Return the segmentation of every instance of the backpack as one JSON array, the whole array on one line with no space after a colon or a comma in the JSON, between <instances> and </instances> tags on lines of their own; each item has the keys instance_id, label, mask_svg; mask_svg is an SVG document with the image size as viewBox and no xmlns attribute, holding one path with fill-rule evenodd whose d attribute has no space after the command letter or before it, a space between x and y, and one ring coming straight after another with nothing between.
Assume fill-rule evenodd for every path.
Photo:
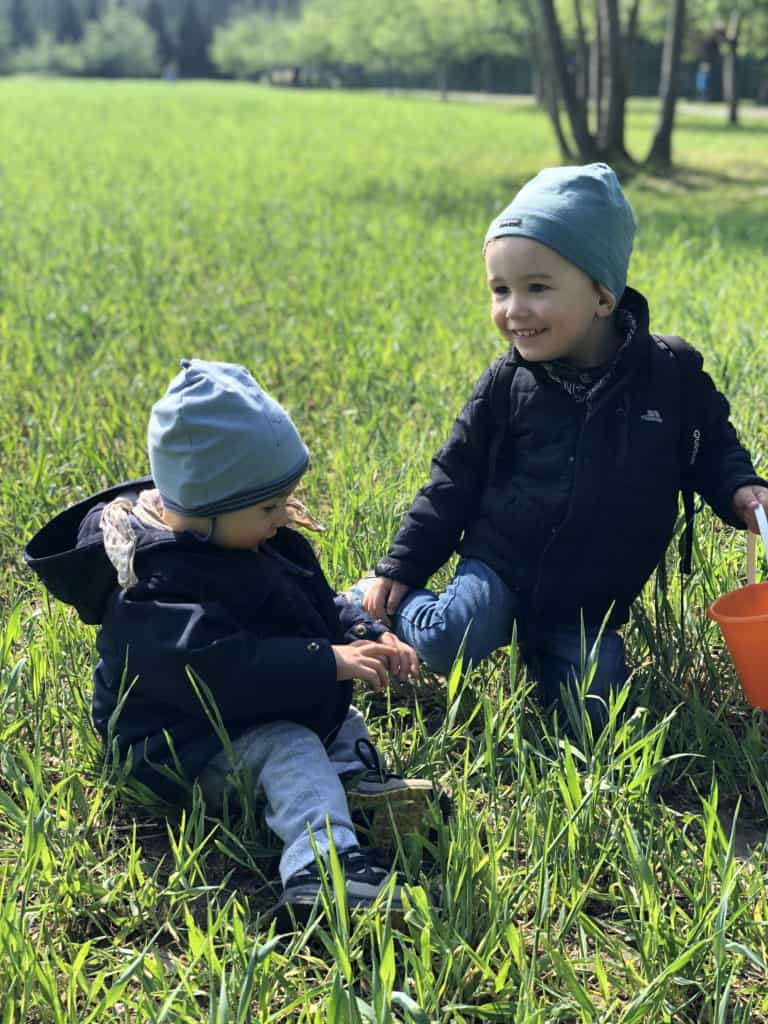
<instances>
[{"instance_id":1,"label":"backpack","mask_svg":"<svg viewBox=\"0 0 768 1024\"><path fill-rule=\"evenodd\" d=\"M680 373L681 437L680 460L683 468L680 488L684 513L684 528L680 542L681 572L691 574L695 514L701 509L695 506L694 490L690 478L699 453L701 441L701 429L694 421L694 414L687 396L689 392L687 383L699 369L697 354L678 336L651 334L652 339L663 344L675 356ZM518 364L508 359L501 359L492 369L490 387L490 402L494 428L492 441L489 447L488 478L492 476L509 417L509 395Z\"/></svg>"}]
</instances>

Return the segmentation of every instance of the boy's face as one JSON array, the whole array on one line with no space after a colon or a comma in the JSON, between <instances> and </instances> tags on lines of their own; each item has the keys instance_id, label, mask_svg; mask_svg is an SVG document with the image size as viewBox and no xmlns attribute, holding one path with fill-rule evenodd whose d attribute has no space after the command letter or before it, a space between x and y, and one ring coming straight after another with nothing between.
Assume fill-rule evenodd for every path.
<instances>
[{"instance_id":1,"label":"boy's face","mask_svg":"<svg viewBox=\"0 0 768 1024\"><path fill-rule=\"evenodd\" d=\"M534 240L516 236L505 236L494 240L487 246L485 256L488 283L492 296L491 318L501 333L525 359L536 362L566 359L578 366L598 365L608 358L613 342L608 320L616 305L614 296L554 250Z\"/></svg>"},{"instance_id":2,"label":"boy's face","mask_svg":"<svg viewBox=\"0 0 768 1024\"><path fill-rule=\"evenodd\" d=\"M287 503L291 491L265 501L236 511L225 513L217 517L213 538L214 543L224 547L238 549L252 549L273 537L279 528L287 525L291 518Z\"/></svg>"}]
</instances>

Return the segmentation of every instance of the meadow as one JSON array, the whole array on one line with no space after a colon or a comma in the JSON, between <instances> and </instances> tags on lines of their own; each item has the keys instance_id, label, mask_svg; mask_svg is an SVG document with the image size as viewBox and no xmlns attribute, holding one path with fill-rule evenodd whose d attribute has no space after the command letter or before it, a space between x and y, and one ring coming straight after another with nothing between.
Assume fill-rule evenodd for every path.
<instances>
[{"instance_id":1,"label":"meadow","mask_svg":"<svg viewBox=\"0 0 768 1024\"><path fill-rule=\"evenodd\" d=\"M489 319L480 249L486 225L526 179L558 158L545 118L531 103L472 105L379 95L273 91L245 85L0 80L0 957L0 1024L127 1022L296 1024L536 1022L722 1024L768 1021L768 852L768 726L746 703L706 605L745 580L745 539L703 511L697 518L694 573L681 584L673 545L666 580L651 580L625 629L633 682L598 743L568 741L540 717L513 645L475 671L358 698L394 769L431 778L453 791L454 817L425 843L407 842L400 859L414 886L406 920L395 922L385 910L349 919L337 906L287 938L277 936L266 912L275 899L274 848L251 809L241 818L211 819L198 799L174 815L140 804L104 761L88 720L94 632L45 595L22 562L23 543L55 512L100 487L147 472L144 443L147 412L185 355L242 362L290 409L313 454L301 496L327 527L316 543L328 575L341 590L380 556L473 381L502 348ZM674 136L678 172L670 180L639 175L626 183L640 226L629 282L649 297L655 329L685 336L703 351L710 372L732 401L734 421L764 473L768 464L766 282L768 275L768 119L750 119L739 131L686 109ZM653 104L631 103L628 143L641 153L653 131Z\"/></svg>"}]
</instances>

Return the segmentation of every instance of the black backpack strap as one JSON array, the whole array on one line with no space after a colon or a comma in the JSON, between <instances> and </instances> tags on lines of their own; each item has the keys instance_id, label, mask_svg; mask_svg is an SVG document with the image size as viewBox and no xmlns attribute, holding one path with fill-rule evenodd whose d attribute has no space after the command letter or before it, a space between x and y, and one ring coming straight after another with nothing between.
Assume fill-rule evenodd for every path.
<instances>
[{"instance_id":1,"label":"black backpack strap","mask_svg":"<svg viewBox=\"0 0 768 1024\"><path fill-rule=\"evenodd\" d=\"M518 364L508 357L497 361L491 371L491 381L489 390L491 411L493 420L493 434L489 450L487 473L488 482L492 479L495 470L498 453L508 425L510 402L510 390Z\"/></svg>"},{"instance_id":2,"label":"black backpack strap","mask_svg":"<svg viewBox=\"0 0 768 1024\"><path fill-rule=\"evenodd\" d=\"M698 369L691 361L696 356L680 336L654 334L653 337L667 347L677 359L680 373L681 437L680 442L681 446L680 453L682 470L681 491L684 514L684 528L680 543L681 571L686 574L690 574L692 570L692 562L694 527L694 520L696 512L694 490L690 480L690 474L698 456L701 438L701 431L694 421L689 395L686 367Z\"/></svg>"}]
</instances>

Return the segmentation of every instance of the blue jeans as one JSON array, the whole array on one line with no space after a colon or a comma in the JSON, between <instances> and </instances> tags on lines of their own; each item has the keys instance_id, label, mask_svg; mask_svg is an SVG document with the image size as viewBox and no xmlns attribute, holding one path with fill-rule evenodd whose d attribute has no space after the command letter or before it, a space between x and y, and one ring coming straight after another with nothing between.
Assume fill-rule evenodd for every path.
<instances>
[{"instance_id":1,"label":"blue jeans","mask_svg":"<svg viewBox=\"0 0 768 1024\"><path fill-rule=\"evenodd\" d=\"M432 671L445 675L449 672L465 635L464 661L476 665L496 649L509 644L515 619L525 620L525 614L514 594L493 569L482 561L468 558L460 560L453 579L439 596L427 589L410 591L403 599L393 621L394 630L400 639L410 644ZM538 687L539 696L544 706L559 705L562 713L561 684L568 683L573 693L581 675L581 626L576 622L572 624L555 624L538 632L524 651L527 666ZM614 629L605 628L601 639L596 670L587 693L607 702L610 691L621 686L627 679L623 640ZM586 708L594 727L604 723L605 707L600 700L586 700ZM584 627L588 652L599 634L598 628Z\"/></svg>"}]
</instances>

